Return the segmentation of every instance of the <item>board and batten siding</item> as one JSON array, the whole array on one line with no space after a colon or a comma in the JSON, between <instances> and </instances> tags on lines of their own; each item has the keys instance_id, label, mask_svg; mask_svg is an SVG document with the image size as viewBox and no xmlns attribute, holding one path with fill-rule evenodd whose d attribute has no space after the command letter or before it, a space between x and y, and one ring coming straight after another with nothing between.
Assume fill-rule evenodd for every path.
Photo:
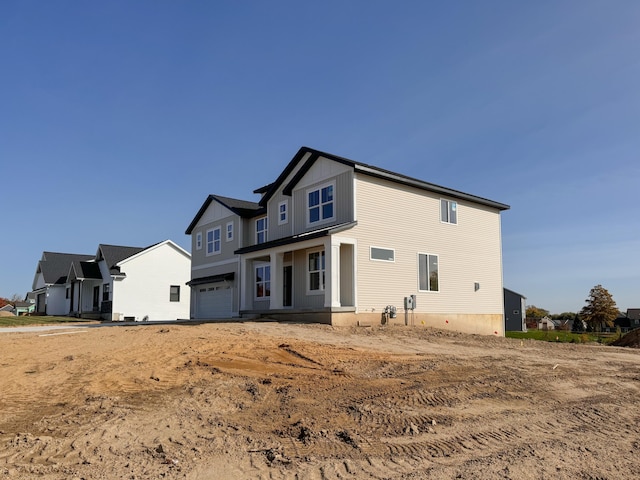
<instances>
[{"instance_id":1,"label":"board and batten siding","mask_svg":"<svg viewBox=\"0 0 640 480\"><path fill-rule=\"evenodd\" d=\"M292 195L292 205L295 205L292 216L294 223L294 234L304 233L326 227L332 225L336 225L353 221L354 212L353 207L353 174L352 170L347 170L335 176L323 178L320 180L311 184L305 183L297 186ZM334 220L325 223L319 222L310 226L307 225L307 193L310 189L328 184L329 182L335 182L334 197Z\"/></svg>"},{"instance_id":2,"label":"board and batten siding","mask_svg":"<svg viewBox=\"0 0 640 480\"><path fill-rule=\"evenodd\" d=\"M240 244L239 238L241 234L240 230L240 217L232 213L227 209L223 207L216 202L212 202L208 210L213 208L218 211L217 219L212 215L203 216L191 233L192 267L197 267L219 262L235 258L234 251L238 249ZM221 233L221 253L206 256L206 234L208 230L220 227ZM226 241L226 230L228 222L233 222L234 237L232 241ZM199 232L202 236L202 247L197 250L196 239ZM193 275L197 277L202 275Z\"/></svg>"},{"instance_id":3,"label":"board and batten siding","mask_svg":"<svg viewBox=\"0 0 640 480\"><path fill-rule=\"evenodd\" d=\"M442 223L440 219L440 199L448 197L407 186L401 186L385 180L358 174L354 178L357 206L357 224L349 233L358 239L357 254L357 296L359 312L381 312L387 304L396 306L399 312L403 310L404 297L415 294L417 298L416 312L439 314L502 314L502 272L500 214L496 209L451 198L457 202L457 225ZM419 292L418 253L438 255L439 292ZM370 259L370 246L395 249L395 262L374 261ZM481 287L475 292L476 281Z\"/></svg>"}]
</instances>

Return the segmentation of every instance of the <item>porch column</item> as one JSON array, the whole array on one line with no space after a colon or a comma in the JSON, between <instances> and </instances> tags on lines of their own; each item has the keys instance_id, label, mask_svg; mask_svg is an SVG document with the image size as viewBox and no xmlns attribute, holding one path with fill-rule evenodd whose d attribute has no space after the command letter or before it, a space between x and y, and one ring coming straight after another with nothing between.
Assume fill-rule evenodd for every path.
<instances>
[{"instance_id":1,"label":"porch column","mask_svg":"<svg viewBox=\"0 0 640 480\"><path fill-rule=\"evenodd\" d=\"M247 301L246 286L250 280L247 274L248 264L246 257L243 254L240 258L240 277L238 280L238 291L240 299L240 310L247 310Z\"/></svg>"},{"instance_id":2,"label":"porch column","mask_svg":"<svg viewBox=\"0 0 640 480\"><path fill-rule=\"evenodd\" d=\"M324 307L341 307L340 298L340 242L331 238L325 243L325 300Z\"/></svg>"},{"instance_id":3,"label":"porch column","mask_svg":"<svg viewBox=\"0 0 640 480\"><path fill-rule=\"evenodd\" d=\"M283 308L283 265L284 253L270 253L270 308L271 310Z\"/></svg>"}]
</instances>

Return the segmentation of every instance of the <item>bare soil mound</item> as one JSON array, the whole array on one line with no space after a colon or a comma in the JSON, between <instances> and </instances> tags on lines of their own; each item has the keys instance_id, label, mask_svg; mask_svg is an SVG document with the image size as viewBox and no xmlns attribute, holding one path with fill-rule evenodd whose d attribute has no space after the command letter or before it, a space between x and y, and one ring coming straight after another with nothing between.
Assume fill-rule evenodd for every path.
<instances>
[{"instance_id":1,"label":"bare soil mound","mask_svg":"<svg viewBox=\"0 0 640 480\"><path fill-rule=\"evenodd\" d=\"M495 479L637 479L640 442L640 351L611 347L546 343L466 335L420 328L339 329L328 326L267 323L121 326L25 333L0 333L0 477L15 479L255 479Z\"/></svg>"},{"instance_id":2,"label":"bare soil mound","mask_svg":"<svg viewBox=\"0 0 640 480\"><path fill-rule=\"evenodd\" d=\"M619 339L611 343L611 345L616 346L636 348L640 348L640 329L636 329L627 333Z\"/></svg>"}]
</instances>

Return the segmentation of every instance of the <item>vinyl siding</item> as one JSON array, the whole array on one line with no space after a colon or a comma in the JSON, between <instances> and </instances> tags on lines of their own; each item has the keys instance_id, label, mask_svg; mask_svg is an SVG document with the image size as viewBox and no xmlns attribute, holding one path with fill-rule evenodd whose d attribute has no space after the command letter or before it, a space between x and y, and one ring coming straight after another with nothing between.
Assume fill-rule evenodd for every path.
<instances>
[{"instance_id":1,"label":"vinyl siding","mask_svg":"<svg viewBox=\"0 0 640 480\"><path fill-rule=\"evenodd\" d=\"M357 224L349 233L358 239L357 260L358 312L379 312L387 305L394 305L401 311L404 297L413 294L417 296L417 312L447 314L502 314L502 273L500 215L498 210L457 200L458 223L454 225L442 223L440 219L440 195L405 186L400 186L384 180L356 174L355 179L358 210ZM419 253L438 255L439 292L418 292L418 257ZM395 262L372 261L369 257L370 246L395 249ZM474 292L474 282L480 283L480 289Z\"/></svg>"}]
</instances>

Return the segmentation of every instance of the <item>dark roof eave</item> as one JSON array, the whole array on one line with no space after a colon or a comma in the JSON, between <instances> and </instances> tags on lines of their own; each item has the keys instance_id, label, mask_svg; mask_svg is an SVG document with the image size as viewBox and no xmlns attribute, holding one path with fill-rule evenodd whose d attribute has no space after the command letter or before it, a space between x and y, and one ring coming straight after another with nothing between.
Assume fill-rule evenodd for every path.
<instances>
[{"instance_id":1,"label":"dark roof eave","mask_svg":"<svg viewBox=\"0 0 640 480\"><path fill-rule=\"evenodd\" d=\"M331 226L324 229L308 233L301 234L271 241L255 245L244 247L234 251L234 254L243 254L255 252L286 245L293 244L312 239L319 238L343 231L351 228L357 224L357 222L347 222L349 223Z\"/></svg>"},{"instance_id":2,"label":"dark roof eave","mask_svg":"<svg viewBox=\"0 0 640 480\"><path fill-rule=\"evenodd\" d=\"M191 286L195 286L204 284L208 283L212 283L229 280L233 280L235 276L235 272L230 272L228 273L215 275L191 279L190 281L186 282L186 285Z\"/></svg>"}]
</instances>

